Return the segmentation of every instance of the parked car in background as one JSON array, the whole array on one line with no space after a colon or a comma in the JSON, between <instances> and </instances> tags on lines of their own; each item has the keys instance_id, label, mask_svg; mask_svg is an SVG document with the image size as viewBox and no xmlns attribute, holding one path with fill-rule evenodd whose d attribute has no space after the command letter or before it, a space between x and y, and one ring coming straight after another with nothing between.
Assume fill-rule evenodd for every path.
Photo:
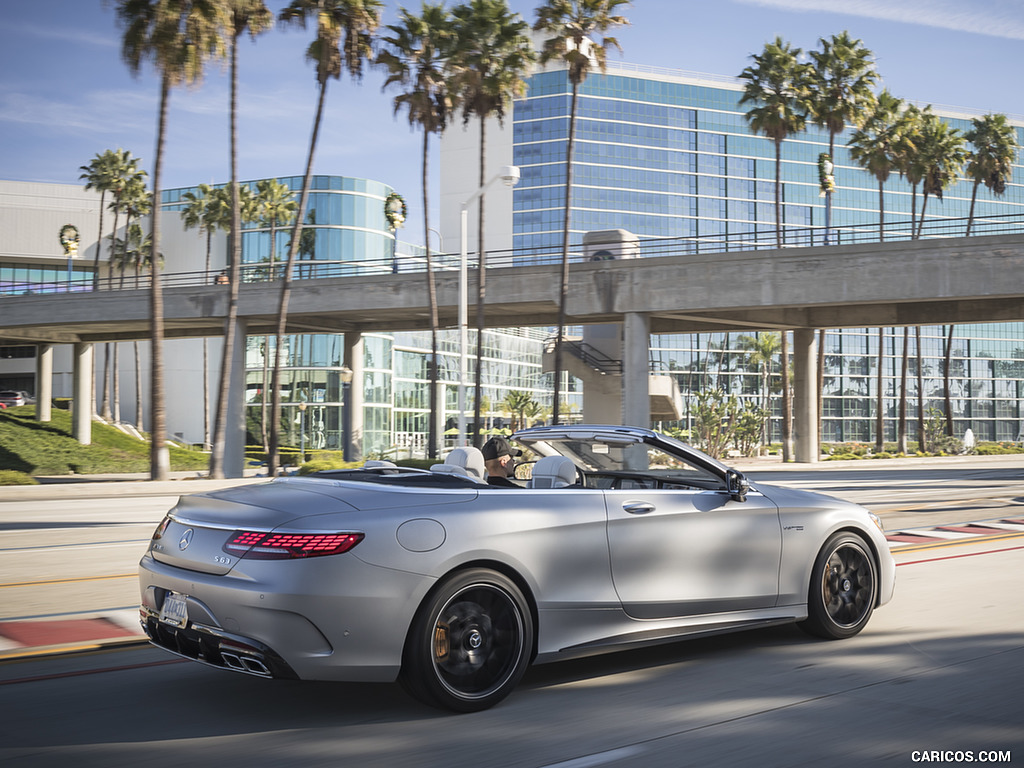
<instances>
[{"instance_id":1,"label":"parked car in background","mask_svg":"<svg viewBox=\"0 0 1024 768\"><path fill-rule=\"evenodd\" d=\"M32 399L23 391L5 390L0 392L0 403L4 406L20 406L29 403Z\"/></svg>"}]
</instances>

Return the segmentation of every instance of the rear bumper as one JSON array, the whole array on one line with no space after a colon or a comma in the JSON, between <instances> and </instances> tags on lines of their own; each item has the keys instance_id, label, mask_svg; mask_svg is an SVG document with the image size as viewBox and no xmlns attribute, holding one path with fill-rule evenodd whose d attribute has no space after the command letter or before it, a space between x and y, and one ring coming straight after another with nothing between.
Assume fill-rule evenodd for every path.
<instances>
[{"instance_id":1,"label":"rear bumper","mask_svg":"<svg viewBox=\"0 0 1024 768\"><path fill-rule=\"evenodd\" d=\"M266 678L299 679L297 675L278 653L268 646L254 639L227 632L221 629L191 622L187 627L178 627L160 622L158 613L144 604L140 609L140 618L144 631L154 645L173 654L215 667Z\"/></svg>"},{"instance_id":2,"label":"rear bumper","mask_svg":"<svg viewBox=\"0 0 1024 768\"><path fill-rule=\"evenodd\" d=\"M392 682L399 674L406 635L416 609L433 580L423 576L370 566L346 554L337 558L315 558L303 563L255 562L244 576L229 577L184 570L146 556L140 562L141 621L144 630L154 645L180 656L216 667L263 677L360 682ZM186 597L188 621L181 627L159 621L163 601L170 591Z\"/></svg>"}]
</instances>

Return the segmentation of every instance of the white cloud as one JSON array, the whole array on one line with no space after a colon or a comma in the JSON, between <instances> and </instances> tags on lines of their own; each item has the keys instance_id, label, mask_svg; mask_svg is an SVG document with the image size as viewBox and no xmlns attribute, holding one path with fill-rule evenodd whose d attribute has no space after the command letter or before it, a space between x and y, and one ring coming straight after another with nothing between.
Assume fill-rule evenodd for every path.
<instances>
[{"instance_id":1,"label":"white cloud","mask_svg":"<svg viewBox=\"0 0 1024 768\"><path fill-rule=\"evenodd\" d=\"M945 29L1011 39L1024 40L1024 5L1018 0L894 0L737 0L743 4L801 12L829 12Z\"/></svg>"}]
</instances>

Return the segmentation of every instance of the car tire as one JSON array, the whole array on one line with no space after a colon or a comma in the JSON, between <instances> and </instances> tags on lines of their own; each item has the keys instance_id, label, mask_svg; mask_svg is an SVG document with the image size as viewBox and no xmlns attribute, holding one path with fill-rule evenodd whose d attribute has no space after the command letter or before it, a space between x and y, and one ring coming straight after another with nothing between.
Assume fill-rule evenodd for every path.
<instances>
[{"instance_id":1,"label":"car tire","mask_svg":"<svg viewBox=\"0 0 1024 768\"><path fill-rule=\"evenodd\" d=\"M453 574L431 593L418 611L406 642L400 681L413 696L430 705L459 712L480 711L493 706L506 697L518 684L531 660L534 638L532 614L520 589L504 575L487 569L472 569Z\"/></svg>"},{"instance_id":2,"label":"car tire","mask_svg":"<svg viewBox=\"0 0 1024 768\"><path fill-rule=\"evenodd\" d=\"M808 618L799 624L802 629L812 635L827 639L846 639L860 632L868 622L877 601L877 566L871 550L860 535L850 532L839 532L829 538L817 556L812 570L808 594Z\"/></svg>"}]
</instances>

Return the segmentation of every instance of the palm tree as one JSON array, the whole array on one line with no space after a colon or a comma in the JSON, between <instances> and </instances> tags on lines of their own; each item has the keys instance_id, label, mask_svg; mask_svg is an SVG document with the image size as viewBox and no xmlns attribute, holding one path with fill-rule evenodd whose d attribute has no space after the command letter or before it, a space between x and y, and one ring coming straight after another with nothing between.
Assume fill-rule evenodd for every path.
<instances>
[{"instance_id":1,"label":"palm tree","mask_svg":"<svg viewBox=\"0 0 1024 768\"><path fill-rule=\"evenodd\" d=\"M531 406L534 402L530 392L519 390L509 390L501 403L503 408L509 412L513 416L512 427L513 432L522 427L526 417L526 412L530 410Z\"/></svg>"},{"instance_id":2,"label":"palm tree","mask_svg":"<svg viewBox=\"0 0 1024 768\"><path fill-rule=\"evenodd\" d=\"M269 227L270 252L269 253L270 275L272 280L277 271L275 266L277 251L276 243L277 229L279 225L286 226L294 221L297 204L292 190L288 186L273 179L265 179L257 182L256 193L253 203L255 207L256 219L263 226ZM261 433L264 451L269 451L268 423L267 419L269 375L269 355L270 343L269 336L264 336L262 361L263 371L261 394Z\"/></svg>"},{"instance_id":3,"label":"palm tree","mask_svg":"<svg viewBox=\"0 0 1024 768\"><path fill-rule=\"evenodd\" d=\"M215 194L215 190L205 183L197 186L198 193L187 192L181 195L187 206L180 212L186 229L197 228L206 234L205 261L204 271L208 276L211 266L211 253L213 232L222 227L223 213L219 206L221 196ZM211 440L209 404L209 388L208 339L203 337L203 412L204 434L203 441L205 450L211 450Z\"/></svg>"},{"instance_id":4,"label":"palm tree","mask_svg":"<svg viewBox=\"0 0 1024 768\"><path fill-rule=\"evenodd\" d=\"M974 219L976 199L979 188L983 183L995 196L1002 196L1012 176L1012 167L1017 155L1019 147L1015 129L1008 123L1005 114L989 114L972 120L973 127L964 134L964 139L975 148L967 154L966 174L973 182L966 236L970 236ZM945 346L943 381L945 409L946 433L951 438L954 434L951 388L950 382L953 338L955 325L949 324Z\"/></svg>"},{"instance_id":5,"label":"palm tree","mask_svg":"<svg viewBox=\"0 0 1024 768\"><path fill-rule=\"evenodd\" d=\"M905 175L913 187L912 208L912 239L919 239L922 234L928 196L932 195L941 200L944 189L957 181L966 154L963 140L958 131L944 122L927 107L922 110L910 106L907 113L914 139L907 143L901 159L901 174ZM910 342L910 326L904 328L901 370L901 389L898 410L897 440L899 452L906 453L908 444L907 427L907 376ZM923 450L924 432L924 392L918 391L918 431ZM916 216L916 189L920 183L923 195L920 217ZM915 335L918 339L917 358L918 372L923 367L923 361L920 346L920 329L915 329Z\"/></svg>"},{"instance_id":6,"label":"palm tree","mask_svg":"<svg viewBox=\"0 0 1024 768\"><path fill-rule=\"evenodd\" d=\"M319 92L300 198L281 287L275 343L268 472L272 476L277 473L278 463L281 352L286 325L292 275L301 240L312 174L313 161L321 123L328 81L338 79L345 68L355 80L361 79L364 61L372 59L373 34L379 26L383 4L378 0L293 0L280 14L280 20L305 25L308 18L315 18L317 26L317 36L307 49L306 58L315 63Z\"/></svg>"},{"instance_id":7,"label":"palm tree","mask_svg":"<svg viewBox=\"0 0 1024 768\"><path fill-rule=\"evenodd\" d=\"M776 355L781 351L781 334L774 332L760 332L753 336L745 334L738 336L739 347L747 351L747 363L759 370L762 380L762 402L761 407L764 412L770 414L770 381L771 371ZM767 445L770 441L770 418L766 418L762 430L762 444Z\"/></svg>"},{"instance_id":8,"label":"palm tree","mask_svg":"<svg viewBox=\"0 0 1024 768\"><path fill-rule=\"evenodd\" d=\"M848 124L860 127L868 110L873 106L875 99L872 89L878 78L874 65L872 52L863 46L861 40L851 38L847 31L828 39L818 39L822 50L809 52L813 63L808 91L810 115L813 123L827 130L829 134L828 160L836 166L835 137L846 129ZM817 385L818 403L822 402L826 349L826 329L819 329ZM833 190L831 184L825 188L825 245L831 243L831 222ZM822 409L818 408L817 429L819 440L821 436Z\"/></svg>"},{"instance_id":9,"label":"palm tree","mask_svg":"<svg viewBox=\"0 0 1024 768\"><path fill-rule=\"evenodd\" d=\"M941 201L946 188L957 182L967 155L963 136L955 129L936 115L928 113L923 121L919 138L917 161L923 173L921 178L923 198L920 218L918 223L917 238L922 234L927 203L930 195Z\"/></svg>"},{"instance_id":10,"label":"palm tree","mask_svg":"<svg viewBox=\"0 0 1024 768\"><path fill-rule=\"evenodd\" d=\"M428 161L429 138L432 133L442 133L456 105L447 77L451 52L455 40L452 20L442 3L434 4L423 2L420 16L413 15L404 9L400 10L400 23L386 27L389 33L381 39L385 47L378 57L378 63L388 72L384 87L395 86L404 90L393 99L396 113L405 107L411 125L418 125L423 131L421 175L427 286L431 330L430 387L427 456L433 458L439 455L437 427L438 397L438 339L439 325L435 279L430 248Z\"/></svg>"},{"instance_id":11,"label":"palm tree","mask_svg":"<svg viewBox=\"0 0 1024 768\"><path fill-rule=\"evenodd\" d=\"M542 66L556 60L566 65L571 91L568 140L566 146L566 178L562 242L562 261L556 343L554 354L554 377L552 423L557 425L560 421L560 395L569 270L569 234L571 218L573 171L573 157L579 89L595 65L603 73L606 67L607 52L612 48L622 51L617 39L606 34L609 30L629 23L626 17L615 13L620 7L630 5L629 0L546 0L537 10L533 30L546 36L541 49L539 62Z\"/></svg>"},{"instance_id":12,"label":"palm tree","mask_svg":"<svg viewBox=\"0 0 1024 768\"><path fill-rule=\"evenodd\" d=\"M228 266L228 306L222 352L219 392L213 426L209 473L210 478L223 478L226 442L228 397L233 376L233 349L236 342L241 250L242 205L239 193L237 159L238 40L247 31L253 39L272 26L274 17L261 0L226 0L227 17L225 26L230 66L230 167L231 217Z\"/></svg>"},{"instance_id":13,"label":"palm tree","mask_svg":"<svg viewBox=\"0 0 1024 768\"><path fill-rule=\"evenodd\" d=\"M911 238L916 240L918 236L917 215L917 192L924 175L924 169L921 160L920 143L925 121L932 116L931 105L927 105L923 109L911 104L907 108L904 113L906 124L905 140L899 145L898 154L899 161L898 167L901 177L905 178L911 186L912 193L911 204Z\"/></svg>"},{"instance_id":14,"label":"palm tree","mask_svg":"<svg viewBox=\"0 0 1024 768\"><path fill-rule=\"evenodd\" d=\"M989 114L979 118L974 118L972 128L965 133L963 138L975 148L967 156L966 174L973 182L966 235L970 237L974 216L976 199L979 186L983 184L996 196L1002 196L1005 192L1007 183L1011 180L1013 164L1016 159L1019 147L1014 127L1009 124L1005 115L999 114Z\"/></svg>"},{"instance_id":15,"label":"palm tree","mask_svg":"<svg viewBox=\"0 0 1024 768\"><path fill-rule=\"evenodd\" d=\"M808 102L812 121L829 132L829 160L835 164L834 138L846 129L848 123L860 128L867 110L873 105L875 99L872 89L878 79L871 51L864 47L861 40L851 38L846 30L830 39L818 39L822 50L809 52L813 65L810 71ZM826 245L830 240L832 192L826 192ZM824 355L824 348L818 351Z\"/></svg>"},{"instance_id":16,"label":"palm tree","mask_svg":"<svg viewBox=\"0 0 1024 768\"><path fill-rule=\"evenodd\" d=\"M114 224L110 240L110 259L113 260L116 234L118 230L118 217L122 209L121 201L126 185L136 178L145 178L145 172L138 169L138 159L132 157L130 152L120 149L114 151L108 150L102 155L97 155L89 166L83 166L79 169L84 172L80 178L87 179L86 189L99 189L101 193L100 216L100 231L97 241L97 248L94 260L94 290L98 290L99 282L99 260L102 250L102 223L105 193L110 191L114 197L109 206L114 213ZM110 392L111 386L110 371L113 346L116 354L116 346L108 343L105 346L103 384L101 399L100 414L106 420L114 418L110 406ZM114 376L118 375L115 362L114 369Z\"/></svg>"},{"instance_id":17,"label":"palm tree","mask_svg":"<svg viewBox=\"0 0 1024 768\"><path fill-rule=\"evenodd\" d=\"M852 159L878 181L879 220L879 241L885 241L884 219L884 186L893 172L899 169L900 153L909 137L906 132L908 125L903 113L904 101L891 94L888 90L883 90L878 96L871 110L859 129L853 134L848 143Z\"/></svg>"},{"instance_id":18,"label":"palm tree","mask_svg":"<svg viewBox=\"0 0 1024 768\"><path fill-rule=\"evenodd\" d=\"M801 49L792 47L779 36L774 41L766 44L761 54L751 55L754 63L743 70L739 78L746 81L739 104L755 104L744 116L752 132L763 134L772 140L775 148L775 195L776 243L778 249L783 248L781 192L781 143L790 135L804 130L807 118L806 84L810 74L810 66L800 63ZM782 372L782 427L783 461L788 463L792 459L791 405L789 373L788 332L782 330L780 343Z\"/></svg>"},{"instance_id":19,"label":"palm tree","mask_svg":"<svg viewBox=\"0 0 1024 768\"><path fill-rule=\"evenodd\" d=\"M894 170L899 170L902 156L915 150L913 142L915 138L910 132L911 126L902 100L895 97L887 90L883 90L878 96L870 112L860 128L853 134L848 143L852 159L876 178L878 185L879 213L879 241L885 241L884 216L884 185ZM876 395L876 450L880 452L884 449L884 395L880 377ZM884 362L884 327L878 327L877 372L881 378Z\"/></svg>"},{"instance_id":20,"label":"palm tree","mask_svg":"<svg viewBox=\"0 0 1024 768\"><path fill-rule=\"evenodd\" d=\"M206 60L223 52L222 30L225 25L225 5L218 0L118 0L117 11L118 20L125 30L122 45L122 57L133 73L138 74L145 60L151 60L160 74L160 90L156 147L152 183L155 194L160 194L163 156L170 90L182 84L192 85L200 81ZM150 310L151 328L151 480L165 480L169 474L169 460L165 449L166 413L164 390L163 344L164 338L163 299L159 262L155 261L152 269ZM160 237L160 205L154 205L151 220L152 250L159 253Z\"/></svg>"},{"instance_id":21,"label":"palm tree","mask_svg":"<svg viewBox=\"0 0 1024 768\"><path fill-rule=\"evenodd\" d=\"M115 150L107 150L102 154L96 154L91 162L87 165L80 166L81 173L79 178L86 181L85 190L95 189L100 192L99 221L99 229L93 267L93 290L99 290L99 263L102 249L103 235L103 217L106 193L112 189L112 182L110 170L115 154ZM116 153L123 152L119 148Z\"/></svg>"},{"instance_id":22,"label":"palm tree","mask_svg":"<svg viewBox=\"0 0 1024 768\"><path fill-rule=\"evenodd\" d=\"M535 59L533 47L527 34L529 27L518 14L513 14L505 0L471 0L468 4L457 6L453 11L453 35L457 42L451 54L450 65L454 72L452 88L457 92L465 124L475 115L479 120L479 189L487 183L486 165L486 121L494 115L501 123L512 98L524 95L526 90L525 78ZM474 412L472 431L474 445L479 447L481 438L481 403L483 392L484 303L486 288L485 195L481 192L478 199L478 289L476 307L476 323L477 331Z\"/></svg>"}]
</instances>

